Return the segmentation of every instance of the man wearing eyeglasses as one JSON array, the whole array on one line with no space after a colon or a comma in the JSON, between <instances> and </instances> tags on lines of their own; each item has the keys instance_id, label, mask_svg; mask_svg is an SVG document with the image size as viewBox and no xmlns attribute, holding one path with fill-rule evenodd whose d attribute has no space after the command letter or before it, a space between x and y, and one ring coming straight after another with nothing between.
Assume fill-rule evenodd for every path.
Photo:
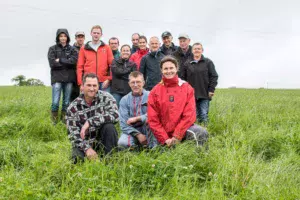
<instances>
[{"instance_id":1,"label":"man wearing eyeglasses","mask_svg":"<svg viewBox=\"0 0 300 200\"><path fill-rule=\"evenodd\" d=\"M119 112L120 116L120 124L122 133L119 139L118 144L119 147L126 148L147 147L152 148L156 146L157 142L155 138L148 128L147 119L147 104L149 91L147 91L143 88L145 84L144 78L142 73L137 71L133 71L129 76L129 85L132 91L121 99L120 104Z\"/></svg>"},{"instance_id":2,"label":"man wearing eyeglasses","mask_svg":"<svg viewBox=\"0 0 300 200\"><path fill-rule=\"evenodd\" d=\"M113 37L109 39L109 45L111 49L115 60L117 60L120 56L120 52L118 48L119 48L119 42L118 38L114 37Z\"/></svg>"}]
</instances>

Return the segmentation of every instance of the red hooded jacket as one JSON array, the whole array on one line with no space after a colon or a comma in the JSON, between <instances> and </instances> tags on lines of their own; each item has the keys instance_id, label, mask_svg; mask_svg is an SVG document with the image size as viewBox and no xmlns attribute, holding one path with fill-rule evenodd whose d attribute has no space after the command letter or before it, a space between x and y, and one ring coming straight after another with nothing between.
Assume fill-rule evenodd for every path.
<instances>
[{"instance_id":1,"label":"red hooded jacket","mask_svg":"<svg viewBox=\"0 0 300 200\"><path fill-rule=\"evenodd\" d=\"M101 43L99 47L96 52L88 43L80 49L77 64L77 81L78 85L82 85L82 77L87 73L94 73L98 76L99 82L103 82L107 80L111 80L112 79L110 71L110 64L111 66L113 60L113 56L112 51L109 46L105 44L101 41Z\"/></svg>"},{"instance_id":2,"label":"red hooded jacket","mask_svg":"<svg viewBox=\"0 0 300 200\"><path fill-rule=\"evenodd\" d=\"M132 54L129 60L135 62L137 65L137 71L139 71L140 67L140 63L143 56L148 54L149 50L148 48L143 50L139 49L136 51L136 52Z\"/></svg>"},{"instance_id":3,"label":"red hooded jacket","mask_svg":"<svg viewBox=\"0 0 300 200\"><path fill-rule=\"evenodd\" d=\"M152 89L149 95L148 102L148 121L150 128L155 136L159 143L164 144L167 139L174 137L178 139L178 140L182 140L184 137L188 128L193 125L196 120L196 110L194 93L194 89L186 82L178 78L177 76L171 79L167 79L163 77L163 80Z\"/></svg>"}]
</instances>

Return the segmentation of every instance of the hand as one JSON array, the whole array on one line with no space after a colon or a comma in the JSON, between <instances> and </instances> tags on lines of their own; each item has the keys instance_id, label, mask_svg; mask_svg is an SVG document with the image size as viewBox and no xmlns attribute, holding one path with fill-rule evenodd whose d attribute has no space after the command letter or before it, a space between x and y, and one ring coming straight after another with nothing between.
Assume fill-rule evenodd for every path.
<instances>
[{"instance_id":1,"label":"hand","mask_svg":"<svg viewBox=\"0 0 300 200\"><path fill-rule=\"evenodd\" d=\"M102 85L102 89L105 89L109 87L110 82L111 81L107 80L103 82Z\"/></svg>"},{"instance_id":2,"label":"hand","mask_svg":"<svg viewBox=\"0 0 300 200\"><path fill-rule=\"evenodd\" d=\"M55 59L56 62L58 63L59 62L59 58Z\"/></svg>"},{"instance_id":3,"label":"hand","mask_svg":"<svg viewBox=\"0 0 300 200\"><path fill-rule=\"evenodd\" d=\"M168 147L171 147L172 145L172 139L170 138L166 140L165 143Z\"/></svg>"},{"instance_id":4,"label":"hand","mask_svg":"<svg viewBox=\"0 0 300 200\"><path fill-rule=\"evenodd\" d=\"M85 153L88 159L91 160L96 160L98 158L98 154L91 148L89 148Z\"/></svg>"},{"instance_id":5,"label":"hand","mask_svg":"<svg viewBox=\"0 0 300 200\"><path fill-rule=\"evenodd\" d=\"M214 95L214 93L213 92L209 92L208 94L209 98L213 97Z\"/></svg>"},{"instance_id":6,"label":"hand","mask_svg":"<svg viewBox=\"0 0 300 200\"><path fill-rule=\"evenodd\" d=\"M81 129L80 134L80 135L82 139L84 139L86 132L89 127L89 123L87 120Z\"/></svg>"},{"instance_id":7,"label":"hand","mask_svg":"<svg viewBox=\"0 0 300 200\"><path fill-rule=\"evenodd\" d=\"M172 140L172 145L179 144L180 142L177 138L173 137L171 138Z\"/></svg>"},{"instance_id":8,"label":"hand","mask_svg":"<svg viewBox=\"0 0 300 200\"><path fill-rule=\"evenodd\" d=\"M136 135L137 140L138 138L139 143L143 145L147 145L147 140L146 136L140 133Z\"/></svg>"},{"instance_id":9,"label":"hand","mask_svg":"<svg viewBox=\"0 0 300 200\"><path fill-rule=\"evenodd\" d=\"M138 118L136 117L131 117L133 118L130 118L127 120L127 124L130 125L131 125L137 122L138 120Z\"/></svg>"}]
</instances>

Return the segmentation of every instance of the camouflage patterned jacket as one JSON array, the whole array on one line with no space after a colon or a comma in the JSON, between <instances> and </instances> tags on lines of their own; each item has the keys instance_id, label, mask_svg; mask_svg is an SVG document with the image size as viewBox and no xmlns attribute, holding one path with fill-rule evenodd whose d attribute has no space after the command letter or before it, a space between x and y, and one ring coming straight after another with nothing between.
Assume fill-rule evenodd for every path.
<instances>
[{"instance_id":1,"label":"camouflage patterned jacket","mask_svg":"<svg viewBox=\"0 0 300 200\"><path fill-rule=\"evenodd\" d=\"M119 119L119 115L118 110L115 99L108 93L99 90L97 94L92 103L90 107L84 100L84 95L82 94L73 101L69 106L67 110L66 118L68 131L68 136L72 144L72 147L75 147L85 151L90 148L91 148L96 139L96 130L100 128L102 124L109 123L117 123ZM80 137L80 133L81 129L86 121L89 121L90 127L87 132L84 140Z\"/></svg>"}]
</instances>

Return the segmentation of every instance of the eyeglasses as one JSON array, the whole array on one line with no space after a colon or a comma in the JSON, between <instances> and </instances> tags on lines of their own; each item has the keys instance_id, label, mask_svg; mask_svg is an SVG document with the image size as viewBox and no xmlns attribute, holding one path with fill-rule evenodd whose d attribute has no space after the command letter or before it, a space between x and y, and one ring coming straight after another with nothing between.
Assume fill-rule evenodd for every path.
<instances>
[{"instance_id":1,"label":"eyeglasses","mask_svg":"<svg viewBox=\"0 0 300 200\"><path fill-rule=\"evenodd\" d=\"M132 85L138 85L142 84L142 81L130 81L129 84Z\"/></svg>"}]
</instances>

